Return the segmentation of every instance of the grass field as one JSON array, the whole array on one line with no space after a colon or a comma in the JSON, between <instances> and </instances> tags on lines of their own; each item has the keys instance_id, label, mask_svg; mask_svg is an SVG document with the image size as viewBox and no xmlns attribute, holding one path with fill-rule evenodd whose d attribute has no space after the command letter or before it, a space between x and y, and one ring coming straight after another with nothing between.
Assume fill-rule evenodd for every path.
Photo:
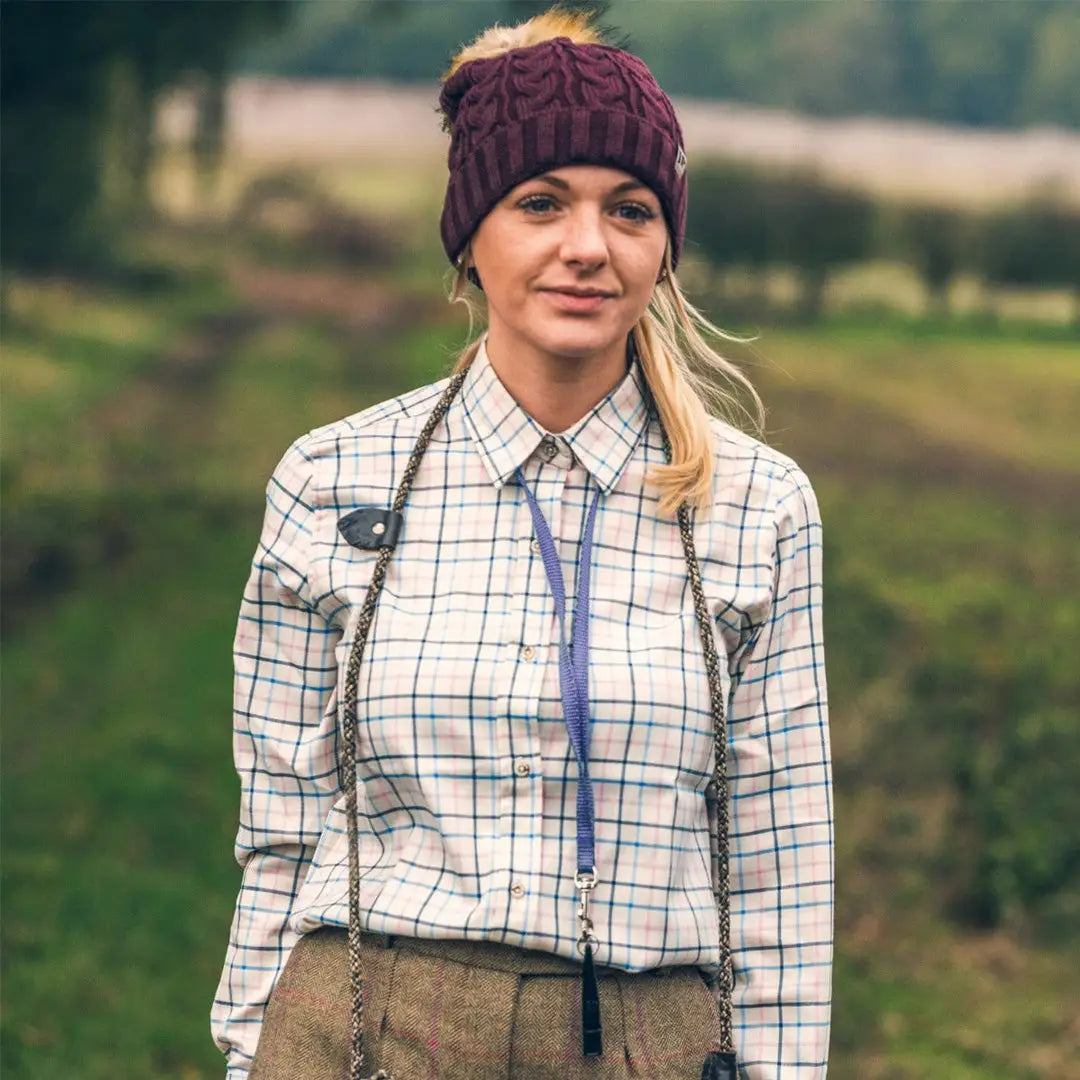
<instances>
[{"instance_id":1,"label":"grass field","mask_svg":"<svg viewBox=\"0 0 1080 1080\"><path fill-rule=\"evenodd\" d=\"M141 238L139 251L169 272L150 295L135 286L17 280L11 287L4 374L5 602L3 845L3 1074L28 1080L192 1080L221 1074L207 1019L240 875L230 855L239 791L230 760L230 646L235 613L262 512L262 487L276 459L297 433L444 373L466 330L437 293L441 268L421 244L390 270L347 268L312 251L268 264L255 237L164 224ZM835 1080L1069 1080L1080 1076L1077 846L1076 640L1080 639L1080 454L1073 429L1080 410L1080 351L1075 337L1004 323L985 331L888 315L871 324L840 316L820 326L769 331L739 353L770 404L769 438L805 466L820 494L827 537L827 636L836 772L839 895L832 1068ZM397 213L415 214L419 197L382 186ZM379 200L376 189L351 195L354 207Z\"/></svg>"}]
</instances>

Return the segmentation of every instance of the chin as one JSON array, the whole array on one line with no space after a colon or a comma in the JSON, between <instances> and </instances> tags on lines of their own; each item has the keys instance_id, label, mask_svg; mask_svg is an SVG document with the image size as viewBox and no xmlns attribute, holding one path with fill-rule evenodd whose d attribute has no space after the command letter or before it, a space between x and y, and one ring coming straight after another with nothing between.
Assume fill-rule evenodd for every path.
<instances>
[{"instance_id":1,"label":"chin","mask_svg":"<svg viewBox=\"0 0 1080 1080\"><path fill-rule=\"evenodd\" d=\"M548 333L533 339L537 349L557 357L576 360L587 360L596 355L608 353L626 340L627 333L616 333L598 328L576 327L570 326L559 332Z\"/></svg>"}]
</instances>

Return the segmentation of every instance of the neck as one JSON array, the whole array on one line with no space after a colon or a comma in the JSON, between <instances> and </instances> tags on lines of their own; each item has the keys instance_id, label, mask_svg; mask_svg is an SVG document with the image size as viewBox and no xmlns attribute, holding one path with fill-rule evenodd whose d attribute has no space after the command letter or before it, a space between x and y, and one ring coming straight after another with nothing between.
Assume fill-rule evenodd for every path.
<instances>
[{"instance_id":1,"label":"neck","mask_svg":"<svg viewBox=\"0 0 1080 1080\"><path fill-rule=\"evenodd\" d=\"M622 345L599 356L584 358L555 356L507 345L489 331L486 342L489 361L504 386L518 404L547 432L560 433L571 427L601 401L622 381L626 373L626 350Z\"/></svg>"}]
</instances>

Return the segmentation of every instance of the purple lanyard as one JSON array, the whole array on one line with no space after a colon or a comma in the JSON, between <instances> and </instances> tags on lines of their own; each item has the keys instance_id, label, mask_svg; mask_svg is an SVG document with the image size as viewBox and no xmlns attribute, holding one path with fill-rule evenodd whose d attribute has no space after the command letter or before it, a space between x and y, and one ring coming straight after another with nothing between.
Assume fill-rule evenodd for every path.
<instances>
[{"instance_id":1,"label":"purple lanyard","mask_svg":"<svg viewBox=\"0 0 1080 1080\"><path fill-rule=\"evenodd\" d=\"M527 498L547 578L552 592L559 624L559 673L565 720L579 771L577 802L577 862L579 875L595 875L594 841L594 801L589 768L590 721L588 696L589 600L591 557L596 512L601 493L598 489L587 514L582 543L576 607L573 623L572 645L567 641L565 589L561 565L550 529L519 468L516 474Z\"/></svg>"},{"instance_id":2,"label":"purple lanyard","mask_svg":"<svg viewBox=\"0 0 1080 1080\"><path fill-rule=\"evenodd\" d=\"M594 828L595 808L589 768L590 721L588 695L588 656L589 586L596 512L601 493L599 487L587 513L583 535L577 597L571 644L566 631L566 598L561 565L549 527L519 467L517 478L526 495L559 623L559 673L564 712L570 742L578 764L579 778L577 797L577 871L574 880L579 896L577 915L580 928L578 946L583 955L581 1006L582 1014L582 1048L584 1056L595 1057L602 1055L602 1038L598 986L593 957L593 948L596 938L589 914L589 898L597 883L594 854Z\"/></svg>"}]
</instances>

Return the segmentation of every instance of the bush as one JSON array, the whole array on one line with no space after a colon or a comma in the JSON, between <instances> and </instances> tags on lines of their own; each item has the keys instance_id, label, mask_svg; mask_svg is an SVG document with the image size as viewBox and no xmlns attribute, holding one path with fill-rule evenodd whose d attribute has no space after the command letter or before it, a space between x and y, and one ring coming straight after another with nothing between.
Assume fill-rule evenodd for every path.
<instances>
[{"instance_id":1,"label":"bush","mask_svg":"<svg viewBox=\"0 0 1080 1080\"><path fill-rule=\"evenodd\" d=\"M935 308L942 314L946 308L946 289L957 273L973 265L973 224L971 216L957 209L926 205L901 207L896 214L896 250L899 257L917 271Z\"/></svg>"},{"instance_id":2,"label":"bush","mask_svg":"<svg viewBox=\"0 0 1080 1080\"><path fill-rule=\"evenodd\" d=\"M689 205L688 238L716 269L745 269L758 274L775 267L794 267L803 285L799 313L808 320L819 316L829 273L843 266L873 258L900 260L916 269L938 311L944 311L947 285L959 272L975 272L994 285L1080 289L1080 211L1049 192L1018 206L987 214L942 206L882 204L861 193L827 183L818 175L804 170L772 171L746 162L712 161L695 168Z\"/></svg>"},{"instance_id":3,"label":"bush","mask_svg":"<svg viewBox=\"0 0 1080 1080\"><path fill-rule=\"evenodd\" d=\"M779 179L774 187L771 205L767 206L777 237L777 249L781 261L798 268L802 276L803 292L800 314L812 320L820 315L828 275L832 270L871 257L875 220L875 207L871 199L860 193L826 184L812 174L792 173Z\"/></svg>"},{"instance_id":4,"label":"bush","mask_svg":"<svg viewBox=\"0 0 1080 1080\"><path fill-rule=\"evenodd\" d=\"M831 270L866 257L871 253L874 219L874 203L861 194L827 184L814 174L803 170L781 172L765 171L745 163L709 162L694 172L687 233L713 265L724 268L741 267L760 270L770 267L792 266L801 274L802 286L801 314L809 319L819 315L827 279Z\"/></svg>"},{"instance_id":5,"label":"bush","mask_svg":"<svg viewBox=\"0 0 1080 1080\"><path fill-rule=\"evenodd\" d=\"M760 170L748 164L732 162L709 162L693 173L688 210L687 236L714 265L720 267L740 266L760 269L778 259L771 221L765 211L769 198L769 185L774 182Z\"/></svg>"},{"instance_id":6,"label":"bush","mask_svg":"<svg viewBox=\"0 0 1080 1080\"><path fill-rule=\"evenodd\" d=\"M988 282L1003 285L1063 287L1075 290L1080 288L1080 211L1050 196L1042 196L1025 204L986 216L983 220L978 251L978 268Z\"/></svg>"}]
</instances>

